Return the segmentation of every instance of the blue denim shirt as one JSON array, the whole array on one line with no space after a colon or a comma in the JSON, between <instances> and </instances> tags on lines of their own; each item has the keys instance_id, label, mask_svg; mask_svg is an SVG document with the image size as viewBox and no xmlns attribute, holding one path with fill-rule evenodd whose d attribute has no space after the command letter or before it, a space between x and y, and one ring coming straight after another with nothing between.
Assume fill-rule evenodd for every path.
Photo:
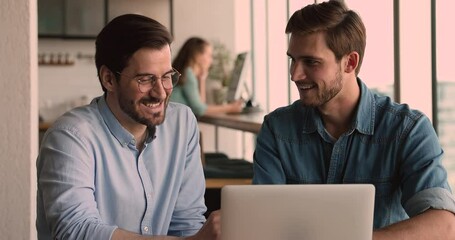
<instances>
[{"instance_id":1,"label":"blue denim shirt","mask_svg":"<svg viewBox=\"0 0 455 240\"><path fill-rule=\"evenodd\" d=\"M160 235L189 236L195 234L202 226L205 221L204 213L207 209L204 202L205 182L200 158L199 135L196 118L189 108L181 104L169 103L167 108L165 121L157 127L155 132L150 131L142 151L138 151L134 137L118 121L110 110L102 96L93 100L90 105L71 110L58 119L44 136L37 162L38 189L37 200L37 221L38 239L109 239L117 227L143 235Z\"/></svg>"},{"instance_id":2,"label":"blue denim shirt","mask_svg":"<svg viewBox=\"0 0 455 240\"><path fill-rule=\"evenodd\" d=\"M307 184L372 183L376 188L374 218L374 228L380 228L418 214L430 208L447 210L455 212L455 202L448 184L446 171L442 165L443 153L436 134L428 118L418 111L412 110L405 104L393 103L389 97L380 96L370 91L362 81L357 79L362 93L356 115L349 130L340 136L338 140L334 140L326 131L319 112L314 108L304 107L298 100L289 106L280 108L267 115L257 138L257 144L254 156L254 184Z\"/></svg>"}]
</instances>

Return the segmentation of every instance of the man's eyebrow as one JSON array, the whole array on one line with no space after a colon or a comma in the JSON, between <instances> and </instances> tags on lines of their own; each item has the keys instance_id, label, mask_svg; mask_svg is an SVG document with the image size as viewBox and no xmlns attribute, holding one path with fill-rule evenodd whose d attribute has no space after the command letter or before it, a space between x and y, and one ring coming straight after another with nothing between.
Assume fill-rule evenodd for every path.
<instances>
[{"instance_id":1,"label":"man's eyebrow","mask_svg":"<svg viewBox=\"0 0 455 240\"><path fill-rule=\"evenodd\" d=\"M157 76L156 74L150 73L138 73L134 76L138 77L141 76L148 76L152 75L153 76ZM173 71L172 67L171 69L164 73L163 76L165 75L173 72Z\"/></svg>"},{"instance_id":2,"label":"man's eyebrow","mask_svg":"<svg viewBox=\"0 0 455 240\"><path fill-rule=\"evenodd\" d=\"M293 56L289 53L287 53L287 56L293 59L306 60L322 60L322 58L319 58L315 56L299 56L295 57Z\"/></svg>"}]
</instances>

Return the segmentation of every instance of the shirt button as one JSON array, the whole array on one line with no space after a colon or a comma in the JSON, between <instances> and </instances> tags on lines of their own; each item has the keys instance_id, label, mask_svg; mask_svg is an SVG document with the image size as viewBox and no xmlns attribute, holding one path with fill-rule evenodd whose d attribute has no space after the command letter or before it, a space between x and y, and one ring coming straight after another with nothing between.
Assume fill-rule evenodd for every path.
<instances>
[{"instance_id":1,"label":"shirt button","mask_svg":"<svg viewBox=\"0 0 455 240\"><path fill-rule=\"evenodd\" d=\"M143 230L146 232L148 232L149 228L146 226L142 228L144 229Z\"/></svg>"}]
</instances>

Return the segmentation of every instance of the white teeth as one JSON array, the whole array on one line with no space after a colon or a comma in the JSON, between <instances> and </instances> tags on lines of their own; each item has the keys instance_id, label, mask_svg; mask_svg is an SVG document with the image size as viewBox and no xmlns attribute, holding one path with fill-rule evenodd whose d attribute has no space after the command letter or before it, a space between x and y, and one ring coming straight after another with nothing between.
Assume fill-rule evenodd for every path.
<instances>
[{"instance_id":1,"label":"white teeth","mask_svg":"<svg viewBox=\"0 0 455 240\"><path fill-rule=\"evenodd\" d=\"M161 104L159 103L152 103L145 105L148 107L153 107L151 108L159 106Z\"/></svg>"},{"instance_id":2,"label":"white teeth","mask_svg":"<svg viewBox=\"0 0 455 240\"><path fill-rule=\"evenodd\" d=\"M299 85L299 88L304 89L309 89L315 86L313 85L315 84L307 84L303 85Z\"/></svg>"}]
</instances>

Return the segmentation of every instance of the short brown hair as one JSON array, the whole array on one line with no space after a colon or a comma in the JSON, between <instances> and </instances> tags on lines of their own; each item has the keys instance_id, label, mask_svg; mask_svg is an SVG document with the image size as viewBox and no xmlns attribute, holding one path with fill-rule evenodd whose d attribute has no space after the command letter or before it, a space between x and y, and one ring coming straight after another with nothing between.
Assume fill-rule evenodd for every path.
<instances>
[{"instance_id":1,"label":"short brown hair","mask_svg":"<svg viewBox=\"0 0 455 240\"><path fill-rule=\"evenodd\" d=\"M117 17L110 21L101 31L97 37L96 42L96 48L95 59L98 75L100 70L101 66L105 65L109 69L114 72L121 72L126 66L132 55L138 50L144 47L161 50L164 46L171 44L173 40L172 36L165 26L155 20L142 15L132 14L126 14ZM106 88L101 84L104 92L106 92Z\"/></svg>"},{"instance_id":2,"label":"short brown hair","mask_svg":"<svg viewBox=\"0 0 455 240\"><path fill-rule=\"evenodd\" d=\"M285 32L288 34L309 34L317 32L321 32L325 33L326 44L333 53L338 61L345 55L355 50L359 55L359 61L358 66L356 69L356 75L359 73L365 50L366 42L366 29L360 17L356 12L349 10L343 2L338 0L330 0L330 1L317 4L311 4L295 12L288 21Z\"/></svg>"}]
</instances>

